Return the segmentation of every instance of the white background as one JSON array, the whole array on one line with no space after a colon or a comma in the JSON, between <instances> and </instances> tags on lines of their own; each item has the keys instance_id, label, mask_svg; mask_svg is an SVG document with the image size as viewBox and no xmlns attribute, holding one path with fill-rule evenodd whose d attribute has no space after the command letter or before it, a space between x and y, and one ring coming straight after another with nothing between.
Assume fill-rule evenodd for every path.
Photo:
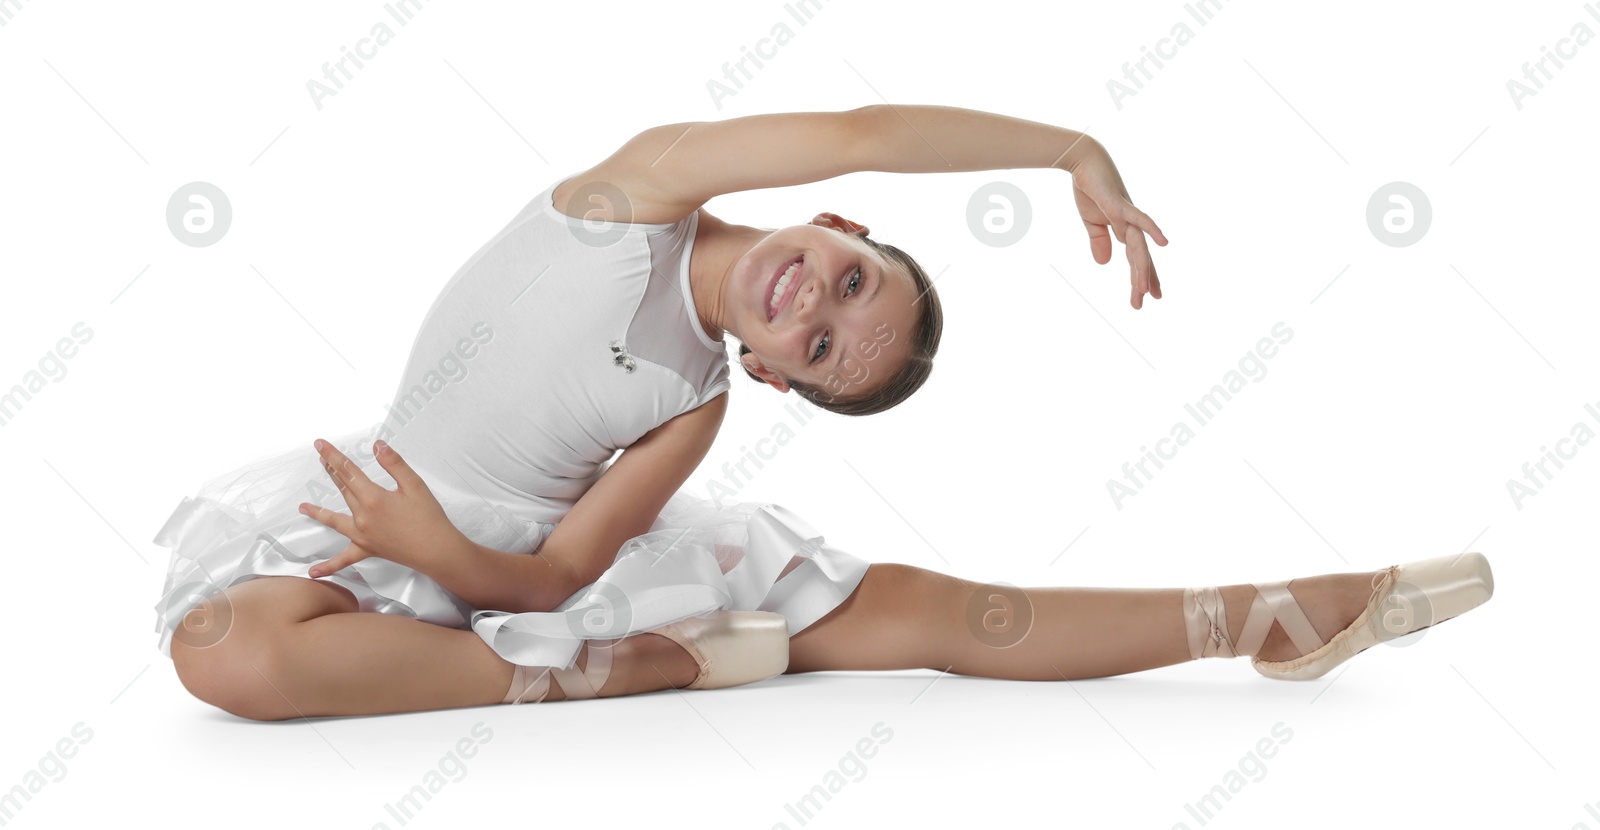
<instances>
[{"instance_id":1,"label":"white background","mask_svg":"<svg viewBox=\"0 0 1600 830\"><path fill-rule=\"evenodd\" d=\"M890 822L1202 826L1187 810L1281 724L1293 734L1211 821L1216 827L1396 820L1436 825L1600 827L1590 675L1600 446L1587 445L1519 506L1506 485L1581 422L1599 432L1595 267L1583 249L1595 226L1594 105L1600 45L1587 44L1518 108L1505 84L1591 15L1575 0L1478 15L1455 5L1225 3L1203 27L1178 4L824 4L803 26L777 3L428 3L319 111L305 85L387 14L380 3L28 3L15 5L0 32L1 389L19 382L80 321L94 331L60 376L0 427L7 552L0 789L20 783L80 721L93 735L7 827L81 826L140 814L230 827L399 825L386 811L481 721L494 735L411 824L609 822L801 827L789 805L843 764L855 774L808 823L844 827ZM1169 587L1286 579L1482 549L1495 566L1497 597L1408 647L1375 647L1324 681L1277 684L1228 659L1072 684L977 679L931 672L802 674L730 691L263 725L235 718L186 694L151 631L167 553L149 541L178 500L206 479L264 452L371 425L381 417L423 314L447 277L534 194L651 125L785 111L840 110L881 102L977 108L1092 132L1111 151L1134 199L1172 239L1155 253L1166 297L1131 310L1126 259L1094 264L1063 173L1030 169L920 176L863 173L799 188L718 197L707 208L732 221L778 227L829 209L866 224L935 273L948 324L933 380L904 407L866 420L820 413L767 463L739 498L784 503L854 554L1019 585ZM1106 488L1280 321L1295 333L1251 383L1120 510ZM782 398L737 373L725 431L690 485L699 489L788 415ZM179 245L165 223L168 196L196 179L219 186L233 203L233 228L210 248ZM968 197L996 179L1020 186L1031 201L1032 229L1012 247L986 246L967 227ZM1381 245L1365 219L1369 196L1395 180L1416 184L1432 203L1432 228L1411 247ZM719 109L706 85L782 21L794 36ZM1106 85L1183 20L1194 37L1118 108ZM859 766L845 759L880 721L893 735Z\"/></svg>"}]
</instances>

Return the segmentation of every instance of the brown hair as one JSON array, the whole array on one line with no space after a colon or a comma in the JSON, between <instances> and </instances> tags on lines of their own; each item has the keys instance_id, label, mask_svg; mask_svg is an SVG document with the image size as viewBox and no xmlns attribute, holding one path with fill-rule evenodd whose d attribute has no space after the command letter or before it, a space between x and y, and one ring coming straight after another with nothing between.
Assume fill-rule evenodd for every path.
<instances>
[{"instance_id":1,"label":"brown hair","mask_svg":"<svg viewBox=\"0 0 1600 830\"><path fill-rule=\"evenodd\" d=\"M921 310L910 354L899 372L879 384L875 391L862 395L846 397L791 379L786 379L790 387L807 400L820 408L844 415L861 416L879 413L890 409L906 400L925 383L931 372L933 359L937 351L942 331L942 311L938 296L925 272L917 262L897 247L866 237L861 237L869 246L908 273L918 291ZM757 382L765 384L764 380L746 368L747 375ZM741 343L739 353L741 357L753 350Z\"/></svg>"}]
</instances>

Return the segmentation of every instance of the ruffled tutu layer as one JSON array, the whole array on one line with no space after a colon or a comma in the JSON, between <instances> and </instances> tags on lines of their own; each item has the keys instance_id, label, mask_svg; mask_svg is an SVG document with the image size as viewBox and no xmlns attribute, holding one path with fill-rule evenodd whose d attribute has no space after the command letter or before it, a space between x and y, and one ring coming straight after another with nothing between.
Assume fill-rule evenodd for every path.
<instances>
[{"instance_id":1,"label":"ruffled tutu layer","mask_svg":"<svg viewBox=\"0 0 1600 830\"><path fill-rule=\"evenodd\" d=\"M551 611L518 613L472 607L426 575L388 560L369 558L322 578L353 593L362 611L397 614L448 627L472 629L506 661L528 666L572 667L584 640L617 638L658 628L686 617L723 609L772 611L786 616L791 637L834 609L855 590L870 563L826 543L822 535L792 511L773 503L715 502L682 489L670 499L647 533L625 542L607 571ZM316 452L307 446L260 459L210 481L178 505L153 541L173 550L155 621L162 653L170 655L171 634L188 612L234 584L265 575L307 576L310 566L333 557L349 543L345 536L297 512L302 501L348 513L344 499L323 470ZM476 542L501 551L536 551L557 525L531 519L526 505L490 502L469 491L459 492L419 470L455 525ZM392 489L395 482L369 453L376 428L330 439L375 482Z\"/></svg>"}]
</instances>

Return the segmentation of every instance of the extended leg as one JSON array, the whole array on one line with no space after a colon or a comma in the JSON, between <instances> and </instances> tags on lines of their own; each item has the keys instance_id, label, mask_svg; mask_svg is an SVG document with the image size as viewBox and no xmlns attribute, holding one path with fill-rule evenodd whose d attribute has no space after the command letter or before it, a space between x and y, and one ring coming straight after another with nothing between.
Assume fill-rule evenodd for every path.
<instances>
[{"instance_id":1,"label":"extended leg","mask_svg":"<svg viewBox=\"0 0 1600 830\"><path fill-rule=\"evenodd\" d=\"M357 610L354 598L342 588L317 580L278 576L257 578L231 587L199 613L212 616L205 629L180 627L172 639L172 656L182 682L198 698L243 717L260 720L281 720L302 717L379 714L497 704L504 700L515 670L472 631L448 628L413 619ZM620 641L613 647L610 675L598 694L610 696L686 686L696 678L698 666L678 645L656 634L639 634ZM552 684L546 702L566 697L559 684ZM587 667L588 647L578 657L578 669Z\"/></svg>"},{"instance_id":2,"label":"extended leg","mask_svg":"<svg viewBox=\"0 0 1600 830\"><path fill-rule=\"evenodd\" d=\"M871 565L857 590L837 609L791 638L790 673L832 670L882 670L929 668L976 676L1032 680L1074 679L1124 674L1191 660L1181 589L1055 588L1014 588L982 584L911 566L888 563ZM1346 626L1362 611L1370 594L1372 573L1322 575L1294 581L1292 588L1319 633L1326 639ZM1230 635L1237 641L1257 591L1252 585L1222 586L1218 592L1227 609ZM1258 653L1265 659L1290 659L1300 653L1276 623Z\"/></svg>"}]
</instances>

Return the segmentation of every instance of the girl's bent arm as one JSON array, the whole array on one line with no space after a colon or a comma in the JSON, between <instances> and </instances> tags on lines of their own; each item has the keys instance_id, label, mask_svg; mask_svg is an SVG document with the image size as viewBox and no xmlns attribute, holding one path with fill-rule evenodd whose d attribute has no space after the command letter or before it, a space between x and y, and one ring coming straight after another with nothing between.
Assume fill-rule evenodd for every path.
<instances>
[{"instance_id":1,"label":"girl's bent arm","mask_svg":"<svg viewBox=\"0 0 1600 830\"><path fill-rule=\"evenodd\" d=\"M612 564L624 542L647 532L671 496L680 488L710 449L726 411L728 395L725 391L706 403L664 422L630 445L564 516L535 554L498 552L461 537L459 550L440 558L425 572L447 589L475 607L513 612L549 612L578 590L593 582Z\"/></svg>"}]
</instances>

